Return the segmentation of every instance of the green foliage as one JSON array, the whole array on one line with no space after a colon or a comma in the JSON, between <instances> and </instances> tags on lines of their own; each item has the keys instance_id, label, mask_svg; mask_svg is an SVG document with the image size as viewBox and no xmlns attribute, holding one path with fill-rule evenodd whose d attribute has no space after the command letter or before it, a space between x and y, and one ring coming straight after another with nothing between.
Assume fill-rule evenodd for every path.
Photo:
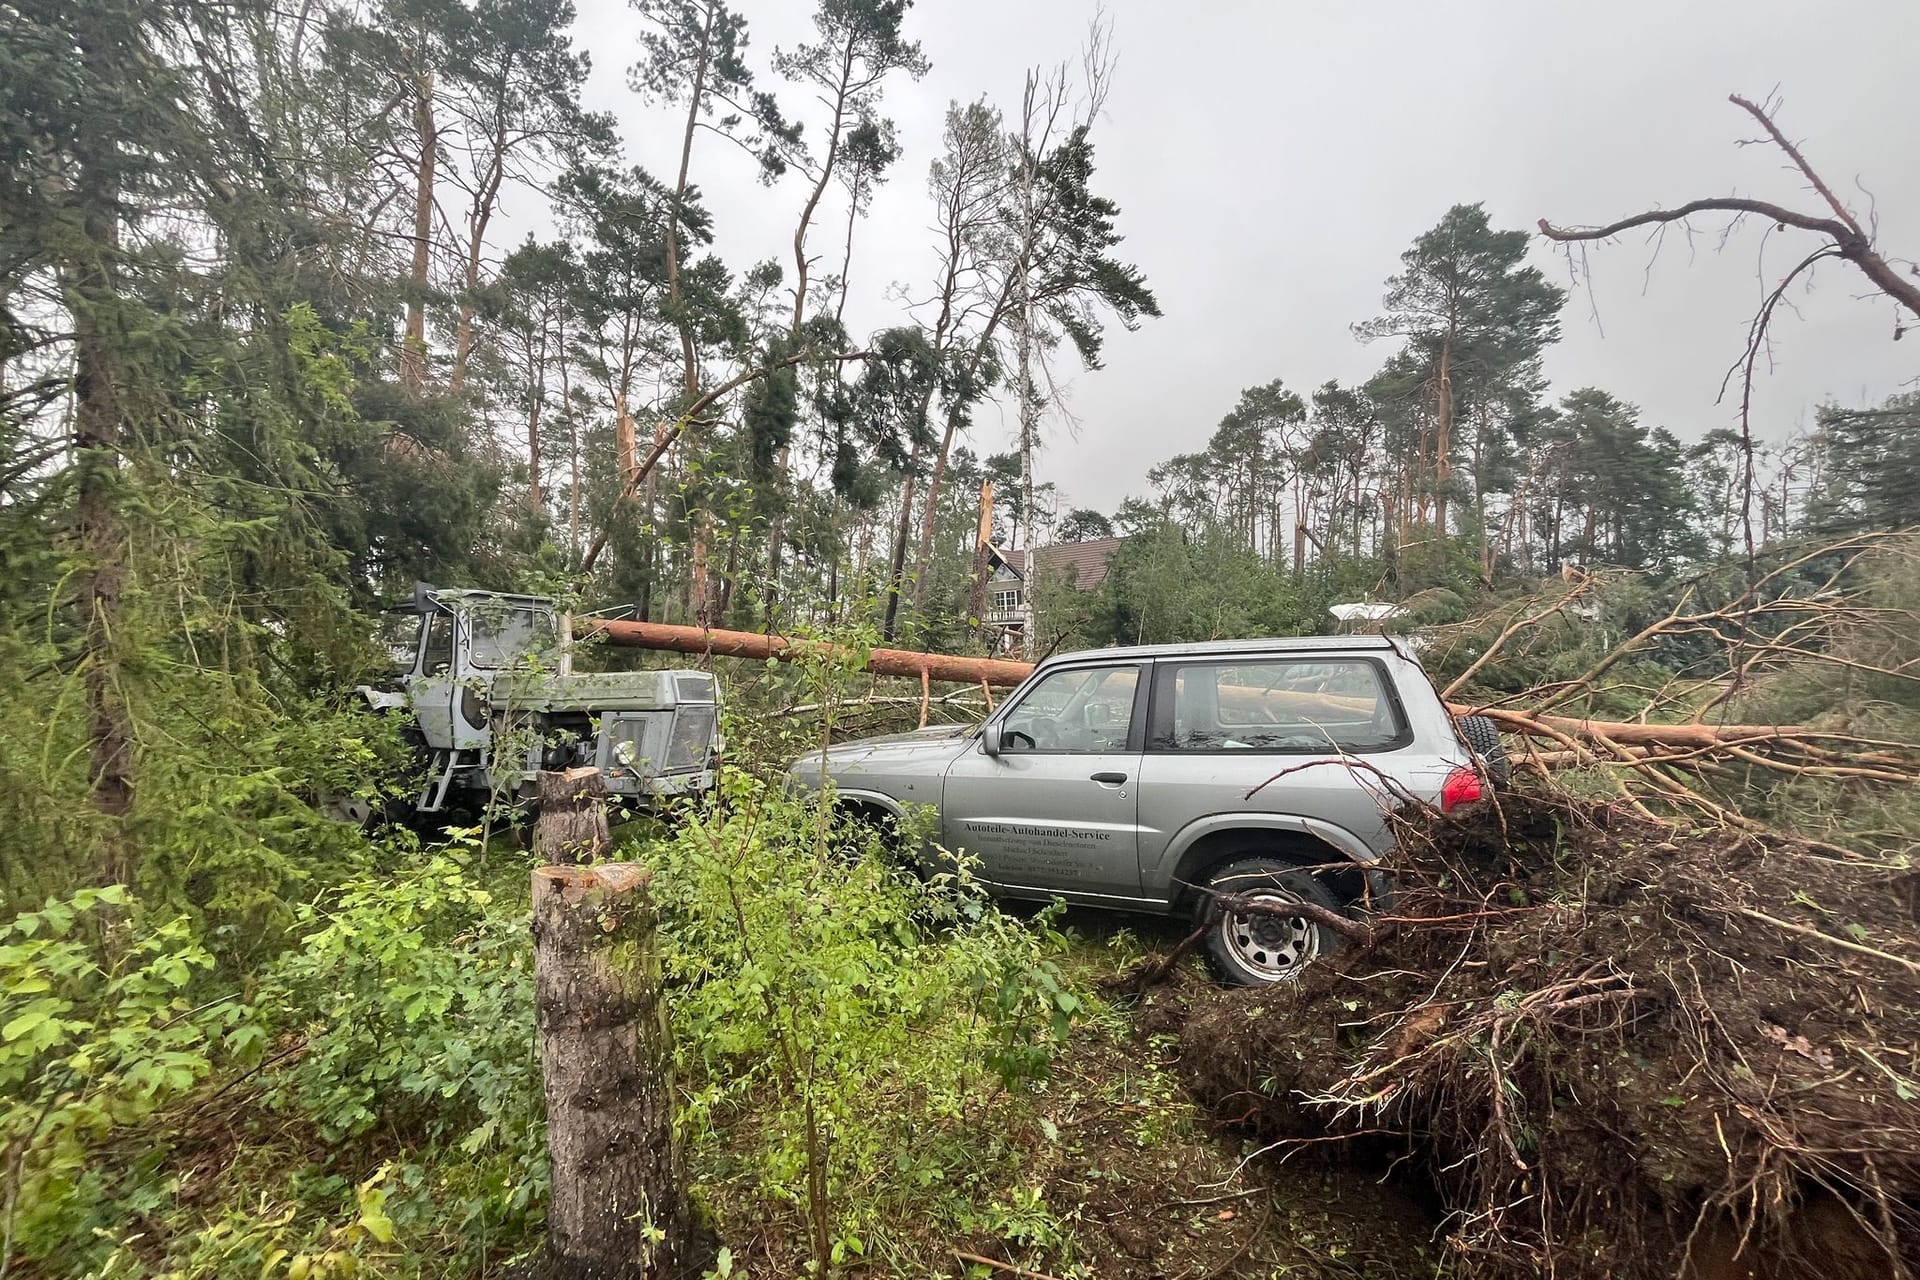
<instances>
[{"instance_id":1,"label":"green foliage","mask_svg":"<svg viewBox=\"0 0 1920 1280\"><path fill-rule=\"evenodd\" d=\"M204 1080L218 1061L248 1062L258 1058L266 1034L249 1009L231 994L197 1002L197 986L214 961L184 918L143 929L121 916L130 903L123 887L81 891L19 915L0 932L0 1143L4 1143L6 1241L32 1257L53 1257L112 1220L109 1194L124 1190L116 1171L91 1159L91 1149L115 1133L141 1125Z\"/></svg>"},{"instance_id":2,"label":"green foliage","mask_svg":"<svg viewBox=\"0 0 1920 1280\"><path fill-rule=\"evenodd\" d=\"M1813 642L1819 655L1779 663L1731 701L1728 716L1759 723L1802 723L1880 743L1920 743L1920 680L1914 677L1916 621L1920 621L1920 562L1906 544L1897 542L1859 558L1838 580L1858 597L1857 611ZM1828 778L1787 776L1751 768L1720 780L1720 793L1747 812L1794 830L1825 836L1903 867L1920 857L1920 796L1912 786L1866 786ZM1806 645L1812 616L1780 612L1768 621L1783 637ZM1842 567L1836 556L1808 566L1802 592Z\"/></svg>"},{"instance_id":3,"label":"green foliage","mask_svg":"<svg viewBox=\"0 0 1920 1280\"><path fill-rule=\"evenodd\" d=\"M404 1230L427 1230L456 1242L491 1231L510 1239L537 1220L545 1185L544 1116L533 1027L532 953L524 922L524 890L501 903L478 875L471 848L458 845L426 855L397 875L360 875L322 905L301 910L299 942L270 967L262 979L260 1002L277 1009L305 1050L275 1077L267 1105L306 1120L328 1143L352 1143L379 1132L405 1141L412 1175L388 1210Z\"/></svg>"},{"instance_id":4,"label":"green foliage","mask_svg":"<svg viewBox=\"0 0 1920 1280\"><path fill-rule=\"evenodd\" d=\"M1920 512L1920 393L1894 395L1876 410L1847 410L1831 405L1820 410L1818 427L1812 442L1814 458L1819 464L1819 482L1809 498L1806 522L1816 533L1835 534L1911 526Z\"/></svg>"},{"instance_id":5,"label":"green foliage","mask_svg":"<svg viewBox=\"0 0 1920 1280\"><path fill-rule=\"evenodd\" d=\"M1164 519L1131 536L1112 554L1107 577L1097 592L1083 592L1071 583L1042 579L1036 589L1036 611L1045 645L1063 636L1067 649L1113 643L1130 644L1314 633L1327 627L1326 605L1332 603L1344 577L1301 580L1276 568L1252 550L1228 527L1207 527L1194 536Z\"/></svg>"},{"instance_id":6,"label":"green foliage","mask_svg":"<svg viewBox=\"0 0 1920 1280\"><path fill-rule=\"evenodd\" d=\"M1662 567L1701 557L1708 548L1691 521L1699 506L1684 472L1687 455L1677 439L1662 427L1649 431L1639 423L1638 409L1592 387L1571 391L1534 431L1530 443L1548 483L1536 504L1535 519L1549 566L1567 560L1641 568Z\"/></svg>"},{"instance_id":7,"label":"green foliage","mask_svg":"<svg viewBox=\"0 0 1920 1280\"><path fill-rule=\"evenodd\" d=\"M753 85L745 21L720 4L644 0L640 87L804 181L796 281L769 263L736 274L711 250L722 219L687 172L672 187L613 155L608 123L579 105L588 67L567 0L383 0L284 19L261 1L12 0L0 62L0 694L0 1151L6 1255L45 1275L273 1277L470 1274L535 1245L547 1179L521 862L392 832L379 845L314 811L325 794L390 795L410 764L398 726L343 708L377 658L367 609L423 577L690 613L695 539L715 616L750 617L778 597L783 632L809 636L806 618L863 618L893 587L889 534L929 529L911 624L935 648L965 645L977 484L991 476L1013 525L1030 518L1017 454L979 461L960 443L1019 337L1097 368L1105 319L1130 327L1160 311L1141 271L1119 259L1119 208L1097 192L1089 126L1016 136L988 102L955 109L933 186L949 236L949 296L863 341L840 325L859 215L899 155L882 82L927 69L903 0L820 0L814 38L776 63L839 109L805 134ZM1066 1228L1020 1165L1039 1090L1083 1002L1050 913L1024 924L984 905L962 863L922 882L887 845L735 768L724 798L638 852L659 874L687 1137L721 1229L772 1242L782 1264L899 1269L909 1234L985 1232L1036 1250L1061 1250ZM1128 535L1099 591L1037 583L1042 645L1319 632L1332 600L1379 593L1427 607L1421 625L1453 620L1565 558L1687 570L1698 601L1730 599L1745 576L1701 557L1736 545L1745 445L1725 432L1692 449L1597 389L1546 406L1539 357L1557 335L1560 292L1525 262L1527 238L1463 204L1412 244L1367 335L1397 340L1378 377L1301 396L1276 379L1247 389L1201 449L1156 468L1159 502L1069 514L1057 537ZM1848 573L1882 611L1818 640L1849 664L1774 663L1724 709L1908 743L1920 737L1909 637L1919 591L1911 564L1886 556ZM1760 529L1863 530L1911 520L1917 488L1913 396L1868 412L1825 412L1810 448L1812 494L1758 498ZM1903 866L1920 838L1914 797L1811 777L1724 774L1709 783L1748 813L1832 833ZM850 724L844 686L873 630L845 625L839 657L763 673L749 710L811 706L806 716L736 715L732 750L764 774ZM1540 627L1476 681L1495 694L1576 678L1681 590L1659 572L1600 592L1598 618ZM1716 640L1688 635L1614 666L1558 709L1626 718L1661 706L1724 655ZM738 369L782 367L702 411L645 486L629 486L615 424L641 439ZM561 238L508 255L496 239L508 197ZM98 750L118 732L126 742L126 803L105 803ZM1435 671L1464 671L1489 628L1462 622ZM609 571L585 584L571 570L598 532ZM397 333L400 316L422 325L444 354ZM888 499L910 475L930 508ZM850 208L845 244L818 216ZM865 367L815 361L858 345ZM1782 590L1819 590L1816 564Z\"/></svg>"},{"instance_id":8,"label":"green foliage","mask_svg":"<svg viewBox=\"0 0 1920 1280\"><path fill-rule=\"evenodd\" d=\"M695 818L644 855L658 871L663 943L686 1099L684 1121L723 1233L790 1217L833 1265L892 1248L904 1223L949 1222L1012 1176L1009 1132L1030 1083L1042 1077L1082 1004L1053 959L1062 942L1046 915L1024 924L991 908L973 890L964 864L923 881L902 868L877 836L826 845L827 810L729 772L726 807ZM916 828L899 834L909 848L924 834Z\"/></svg>"}]
</instances>

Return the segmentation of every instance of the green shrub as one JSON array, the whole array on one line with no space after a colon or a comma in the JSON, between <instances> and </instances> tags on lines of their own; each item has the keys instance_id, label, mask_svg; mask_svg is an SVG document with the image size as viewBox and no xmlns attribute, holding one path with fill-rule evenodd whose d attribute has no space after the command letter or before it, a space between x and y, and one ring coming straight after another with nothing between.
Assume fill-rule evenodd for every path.
<instances>
[{"instance_id":1,"label":"green shrub","mask_svg":"<svg viewBox=\"0 0 1920 1280\"><path fill-rule=\"evenodd\" d=\"M980 899L963 864L923 880L901 865L879 835L828 841L828 810L729 771L725 804L695 818L641 856L655 868L688 1137L724 1237L746 1227L807 1242L793 1247L822 1268L897 1249L900 1224L952 1225L1013 1180L1011 1131L1023 1113L1025 1089L1044 1075L1080 1006L1052 958L1064 943L1047 912L1029 924L1003 914Z\"/></svg>"},{"instance_id":2,"label":"green shrub","mask_svg":"<svg viewBox=\"0 0 1920 1280\"><path fill-rule=\"evenodd\" d=\"M266 1035L248 1008L229 993L204 1000L195 983L214 963L183 918L149 929L124 915L129 900L116 885L51 900L0 928L0 1142L4 1142L5 1222L0 1254L74 1258L115 1215L110 1198L129 1194L156 1139L137 1142L119 1170L95 1158L95 1148L111 1135L138 1127L206 1079L222 1056L242 1063L257 1057Z\"/></svg>"},{"instance_id":3,"label":"green shrub","mask_svg":"<svg viewBox=\"0 0 1920 1280\"><path fill-rule=\"evenodd\" d=\"M259 997L303 1037L304 1051L275 1077L268 1106L311 1122L325 1140L348 1151L402 1148L387 1212L403 1239L430 1232L470 1264L484 1248L507 1246L537 1222L547 1180L541 1072L534 1033L532 952L523 891L500 901L475 871L469 849L458 845L430 853L401 874L356 876L321 906L302 909L297 927L301 940L269 968ZM337 1195L367 1176L379 1162L368 1156L362 1168L334 1172Z\"/></svg>"}]
</instances>

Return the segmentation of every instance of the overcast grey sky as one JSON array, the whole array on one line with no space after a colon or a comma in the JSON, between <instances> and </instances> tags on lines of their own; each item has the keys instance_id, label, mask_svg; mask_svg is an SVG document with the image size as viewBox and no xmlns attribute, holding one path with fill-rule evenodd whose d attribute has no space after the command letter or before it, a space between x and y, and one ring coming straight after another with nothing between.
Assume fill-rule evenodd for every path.
<instances>
[{"instance_id":1,"label":"overcast grey sky","mask_svg":"<svg viewBox=\"0 0 1920 1280\"><path fill-rule=\"evenodd\" d=\"M1773 150L1734 145L1756 131L1725 96L1782 94L1781 122L1835 188L1877 217L1883 251L1920 258L1920 120L1911 75L1920 40L1920 0L1815 4L1778 0L1630 0L1597 6L1534 0L1356 3L1333 0L1108 0L1119 70L1096 139L1099 190L1120 203L1125 255L1143 269L1166 314L1135 333L1111 332L1103 371L1075 374L1070 395L1077 435L1055 419L1039 469L1073 504L1107 509L1146 489L1145 470L1171 454L1201 448L1243 387L1279 378L1304 394L1328 379L1363 380L1390 352L1356 342L1348 325L1373 315L1400 253L1453 203L1484 201L1498 227L1603 222L1647 207L1736 192L1819 211ZM1716 253L1717 236L1669 240L1657 263L1638 237L1590 254L1593 290L1575 292L1547 369L1557 394L1590 383L1643 407L1644 420L1692 437L1737 418L1714 398L1762 293L1762 225L1750 225ZM888 287L907 281L923 294L935 264L924 183L948 102L985 96L1005 109L1017 104L1024 67L1073 57L1095 8L1091 0L918 0L906 23L933 63L928 77L890 81L885 102L906 150L857 237L848 321L857 331L899 322ZM1920 374L1920 333L1893 343L1893 309L1844 264L1824 264L1778 327L1774 369L1757 390L1756 426L1768 438L1782 438L1827 400L1876 401ZM762 189L745 157L708 135L695 156L695 175L718 219L718 248L737 270L768 256L789 263L799 183ZM680 145L676 122L626 90L638 25L622 0L580 0L579 40L595 60L590 103L619 117L632 159L670 180ZM751 22L750 60L771 88L771 51L808 38L811 0L735 0ZM980 415L971 444L983 453L1009 447L1013 416L993 406ZM1771 237L1763 267L1782 271L1815 243L1794 231ZM1564 285L1567 263L1536 239L1535 261ZM820 270L838 270L838 232L827 232Z\"/></svg>"}]
</instances>

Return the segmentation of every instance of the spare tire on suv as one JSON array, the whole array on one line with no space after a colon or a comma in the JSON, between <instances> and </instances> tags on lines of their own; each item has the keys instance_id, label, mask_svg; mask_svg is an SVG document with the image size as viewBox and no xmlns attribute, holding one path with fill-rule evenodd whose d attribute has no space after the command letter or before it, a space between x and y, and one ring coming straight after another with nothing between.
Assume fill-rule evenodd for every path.
<instances>
[{"instance_id":1,"label":"spare tire on suv","mask_svg":"<svg viewBox=\"0 0 1920 1280\"><path fill-rule=\"evenodd\" d=\"M1456 723L1463 741L1481 761L1490 780L1497 784L1505 784L1510 778L1511 768L1496 723L1488 717L1480 715L1456 716Z\"/></svg>"}]
</instances>

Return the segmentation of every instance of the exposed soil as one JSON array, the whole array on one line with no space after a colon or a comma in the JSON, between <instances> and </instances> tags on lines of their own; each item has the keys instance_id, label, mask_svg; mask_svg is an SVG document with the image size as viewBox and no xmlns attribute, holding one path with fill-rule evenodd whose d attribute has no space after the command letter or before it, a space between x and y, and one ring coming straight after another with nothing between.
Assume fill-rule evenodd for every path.
<instances>
[{"instance_id":1,"label":"exposed soil","mask_svg":"<svg viewBox=\"0 0 1920 1280\"><path fill-rule=\"evenodd\" d=\"M1049 1254L1067 1259L1074 1274L1126 1280L1200 1280L1231 1276L1298 1276L1304 1279L1431 1277L1435 1272L1434 1217L1396 1189L1349 1170L1280 1167L1237 1133L1220 1129L1192 1104L1177 1074L1179 1046L1169 1039L1140 1036L1133 1043L1089 1029L1055 1068L1046 1115L1058 1136L1035 1144L1034 1180L1071 1241L1025 1262L1036 1270ZM967 1251L1019 1263L1000 1242L977 1241Z\"/></svg>"}]
</instances>

